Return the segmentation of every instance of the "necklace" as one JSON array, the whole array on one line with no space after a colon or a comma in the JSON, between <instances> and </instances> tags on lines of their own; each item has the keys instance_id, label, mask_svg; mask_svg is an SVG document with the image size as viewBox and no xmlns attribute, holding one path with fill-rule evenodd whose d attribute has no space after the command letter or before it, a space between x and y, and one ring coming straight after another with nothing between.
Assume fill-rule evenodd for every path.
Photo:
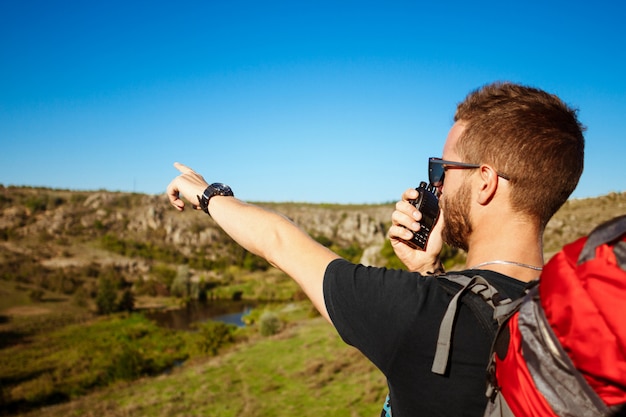
<instances>
[{"instance_id":1,"label":"necklace","mask_svg":"<svg viewBox=\"0 0 626 417\"><path fill-rule=\"evenodd\" d=\"M475 269L479 268L483 266L495 264L504 265L511 265L530 269L538 271L542 271L543 268L541 267L536 266L517 262L511 261L499 260L495 260L493 261L489 261L481 263L467 269Z\"/></svg>"}]
</instances>

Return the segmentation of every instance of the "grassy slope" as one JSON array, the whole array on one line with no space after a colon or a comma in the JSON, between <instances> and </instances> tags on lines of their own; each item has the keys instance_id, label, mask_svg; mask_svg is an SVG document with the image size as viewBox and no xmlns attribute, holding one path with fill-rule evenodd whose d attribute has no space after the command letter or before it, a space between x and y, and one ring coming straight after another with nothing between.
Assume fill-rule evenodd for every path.
<instances>
[{"instance_id":1,"label":"grassy slope","mask_svg":"<svg viewBox=\"0 0 626 417\"><path fill-rule=\"evenodd\" d=\"M28 416L57 417L88 416L108 417L119 416L238 416L242 417L263 416L376 416L387 392L383 376L354 349L344 344L330 325L319 317L298 322L276 336L258 339L236 347L221 356L184 365L168 375L144 379L128 384L123 384L82 397L68 403L38 410Z\"/></svg>"}]
</instances>

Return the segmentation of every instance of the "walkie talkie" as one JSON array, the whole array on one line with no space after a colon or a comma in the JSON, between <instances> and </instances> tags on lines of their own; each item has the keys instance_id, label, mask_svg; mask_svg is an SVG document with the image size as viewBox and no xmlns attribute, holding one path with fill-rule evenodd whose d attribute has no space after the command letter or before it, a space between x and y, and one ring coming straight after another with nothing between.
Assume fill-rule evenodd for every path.
<instances>
[{"instance_id":1,"label":"walkie talkie","mask_svg":"<svg viewBox=\"0 0 626 417\"><path fill-rule=\"evenodd\" d=\"M429 185L422 181L416 189L419 193L418 199L410 200L408 201L417 208L421 212L422 216L420 223L420 230L416 232L415 231L412 240L406 241L408 245L416 249L426 250L426 248L429 236L439 216L439 200L437 196L437 192L436 187Z\"/></svg>"}]
</instances>

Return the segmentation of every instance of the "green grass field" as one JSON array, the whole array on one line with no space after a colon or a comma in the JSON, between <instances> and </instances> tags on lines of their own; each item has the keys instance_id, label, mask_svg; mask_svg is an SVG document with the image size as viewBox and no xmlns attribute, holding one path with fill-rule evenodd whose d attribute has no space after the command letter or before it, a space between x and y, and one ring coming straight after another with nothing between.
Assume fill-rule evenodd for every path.
<instances>
[{"instance_id":1,"label":"green grass field","mask_svg":"<svg viewBox=\"0 0 626 417\"><path fill-rule=\"evenodd\" d=\"M162 375L141 378L131 382L121 382L62 404L43 408L23 415L49 417L92 416L102 417L125 416L242 416L372 416L378 414L386 394L385 378L361 354L341 341L332 327L320 317L294 320L279 334L264 338L257 335L233 346L216 357L198 357Z\"/></svg>"}]
</instances>

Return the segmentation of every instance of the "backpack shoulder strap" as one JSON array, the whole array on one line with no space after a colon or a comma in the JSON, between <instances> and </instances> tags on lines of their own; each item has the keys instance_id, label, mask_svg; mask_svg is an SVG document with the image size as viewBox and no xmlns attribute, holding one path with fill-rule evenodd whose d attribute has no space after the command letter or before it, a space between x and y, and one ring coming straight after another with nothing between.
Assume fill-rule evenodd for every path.
<instances>
[{"instance_id":1,"label":"backpack shoulder strap","mask_svg":"<svg viewBox=\"0 0 626 417\"><path fill-rule=\"evenodd\" d=\"M594 258L596 249L600 245L614 241L618 239L626 233L626 214L615 218L598 226L589 234L584 246L579 255L578 262L579 265ZM626 270L626 249L625 245L619 242L614 249L618 263L622 269Z\"/></svg>"},{"instance_id":2,"label":"backpack shoulder strap","mask_svg":"<svg viewBox=\"0 0 626 417\"><path fill-rule=\"evenodd\" d=\"M490 353L490 358L487 369L486 397L489 399L487 409L484 416L514 417L505 400L501 394L501 389L496 376L496 356L503 359L506 355L509 347L510 336L509 321L520 309L523 303L529 299L532 289L538 285L539 281L537 279L528 283L525 290L525 295L509 303L495 307L494 318L498 323L498 328L492 342Z\"/></svg>"},{"instance_id":3,"label":"backpack shoulder strap","mask_svg":"<svg viewBox=\"0 0 626 417\"><path fill-rule=\"evenodd\" d=\"M493 326L494 318L494 309L511 303L510 299L502 299L497 289L481 276L477 275L470 277L460 274L451 274L438 277L439 282L447 292L454 294L448 306L440 325L436 350L431 372L442 375L446 373L449 359L454 324L459 306L459 301L462 300L472 311L489 335L494 336L497 326ZM469 292L477 295L473 297L462 297ZM456 288L452 290L450 283L454 283Z\"/></svg>"}]
</instances>

